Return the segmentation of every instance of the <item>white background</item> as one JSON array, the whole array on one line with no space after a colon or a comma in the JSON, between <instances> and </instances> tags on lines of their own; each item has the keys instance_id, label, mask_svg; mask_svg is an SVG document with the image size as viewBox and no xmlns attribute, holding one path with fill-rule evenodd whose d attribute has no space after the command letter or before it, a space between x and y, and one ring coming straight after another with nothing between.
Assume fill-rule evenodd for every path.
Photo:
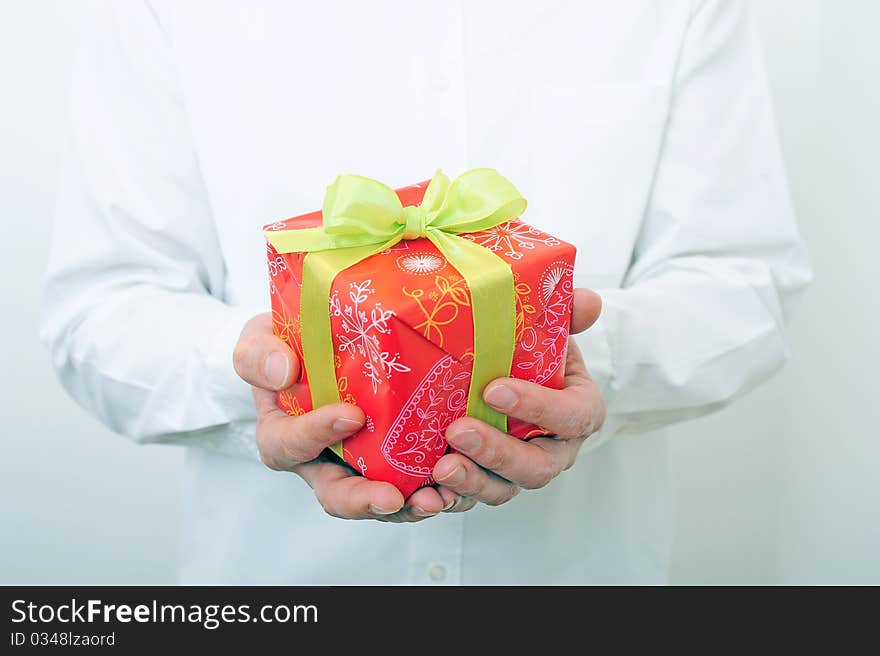
<instances>
[{"instance_id":1,"label":"white background","mask_svg":"<svg viewBox=\"0 0 880 656\"><path fill-rule=\"evenodd\" d=\"M790 330L794 358L776 378L720 414L684 425L674 430L673 459L678 507L673 583L880 583L880 391L878 365L880 205L875 194L880 186L880 4L871 0L765 0L754 3L754 13L763 39L793 196L817 275ZM152 583L175 582L182 454L171 447L136 447L109 433L70 401L57 384L37 338L39 290L51 220L68 70L75 34L75 17L86 9L85 1L0 0L0 336L4 354L0 387L0 583Z\"/></svg>"}]
</instances>

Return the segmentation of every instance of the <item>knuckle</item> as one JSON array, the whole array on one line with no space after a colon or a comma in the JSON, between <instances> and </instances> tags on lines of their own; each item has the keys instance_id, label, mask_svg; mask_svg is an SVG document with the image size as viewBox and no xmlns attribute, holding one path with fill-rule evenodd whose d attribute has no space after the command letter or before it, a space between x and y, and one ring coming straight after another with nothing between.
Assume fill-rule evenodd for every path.
<instances>
[{"instance_id":1,"label":"knuckle","mask_svg":"<svg viewBox=\"0 0 880 656\"><path fill-rule=\"evenodd\" d=\"M279 439L279 449L286 460L296 463L301 463L311 461L316 456L310 456L307 450L303 448L297 434L288 434Z\"/></svg>"},{"instance_id":2,"label":"knuckle","mask_svg":"<svg viewBox=\"0 0 880 656\"><path fill-rule=\"evenodd\" d=\"M590 429L591 420L588 412L580 412L571 414L562 425L561 430L557 434L562 437L567 438L577 438L589 433Z\"/></svg>"},{"instance_id":3,"label":"knuckle","mask_svg":"<svg viewBox=\"0 0 880 656\"><path fill-rule=\"evenodd\" d=\"M258 446L259 455L262 463L271 470L276 471L281 471L281 468L275 458L268 454L266 450Z\"/></svg>"},{"instance_id":4,"label":"knuckle","mask_svg":"<svg viewBox=\"0 0 880 656\"><path fill-rule=\"evenodd\" d=\"M606 408L604 399L599 393L595 400L590 416L590 424L587 436L600 430L604 425L606 417Z\"/></svg>"},{"instance_id":5,"label":"knuckle","mask_svg":"<svg viewBox=\"0 0 880 656\"><path fill-rule=\"evenodd\" d=\"M260 458L262 463L269 469L275 471L282 471L283 469L275 459L269 456L262 451L260 451Z\"/></svg>"},{"instance_id":6,"label":"knuckle","mask_svg":"<svg viewBox=\"0 0 880 656\"><path fill-rule=\"evenodd\" d=\"M327 499L326 495L321 492L316 492L315 496L323 511L328 515L335 518L344 518L343 514Z\"/></svg>"},{"instance_id":7,"label":"knuckle","mask_svg":"<svg viewBox=\"0 0 880 656\"><path fill-rule=\"evenodd\" d=\"M258 420L256 430L256 438L258 453L263 464L270 469L276 471L281 471L283 468L277 458L274 454L270 444L271 439L268 434L263 422Z\"/></svg>"},{"instance_id":8,"label":"knuckle","mask_svg":"<svg viewBox=\"0 0 880 656\"><path fill-rule=\"evenodd\" d=\"M570 437L579 438L588 435L594 430L594 416L591 409L587 408L578 415L575 429Z\"/></svg>"},{"instance_id":9,"label":"knuckle","mask_svg":"<svg viewBox=\"0 0 880 656\"><path fill-rule=\"evenodd\" d=\"M582 437L571 440L571 442L568 457L562 471L567 471L573 467L577 460L577 455L583 443L586 439L586 437Z\"/></svg>"},{"instance_id":10,"label":"knuckle","mask_svg":"<svg viewBox=\"0 0 880 656\"><path fill-rule=\"evenodd\" d=\"M522 486L527 489L539 489L545 487L557 474L556 469L548 459L545 459L534 469L528 481Z\"/></svg>"},{"instance_id":11,"label":"knuckle","mask_svg":"<svg viewBox=\"0 0 880 656\"><path fill-rule=\"evenodd\" d=\"M468 465L464 467L466 473L465 480L455 490L464 497L476 497L481 493L485 484L484 475L473 467Z\"/></svg>"},{"instance_id":12,"label":"knuckle","mask_svg":"<svg viewBox=\"0 0 880 656\"><path fill-rule=\"evenodd\" d=\"M494 471L503 471L508 462L508 458L504 448L501 448L497 445L487 445L483 451L481 459L481 464L487 469Z\"/></svg>"},{"instance_id":13,"label":"knuckle","mask_svg":"<svg viewBox=\"0 0 880 656\"><path fill-rule=\"evenodd\" d=\"M309 441L302 442L298 445L297 452L299 455L299 462L308 462L317 458L323 450L323 447L309 440Z\"/></svg>"},{"instance_id":14,"label":"knuckle","mask_svg":"<svg viewBox=\"0 0 880 656\"><path fill-rule=\"evenodd\" d=\"M250 340L244 339L238 341L233 351L233 363L235 370L238 375L243 377L246 372L250 350Z\"/></svg>"},{"instance_id":15,"label":"knuckle","mask_svg":"<svg viewBox=\"0 0 880 656\"><path fill-rule=\"evenodd\" d=\"M321 504L324 511L328 516L333 517L339 519L347 519L344 515L336 510L330 506L326 504Z\"/></svg>"},{"instance_id":16,"label":"knuckle","mask_svg":"<svg viewBox=\"0 0 880 656\"><path fill-rule=\"evenodd\" d=\"M497 495L492 498L485 501L486 505L493 506L498 506L508 502L517 494L519 490L518 487L512 484L504 484L502 488Z\"/></svg>"},{"instance_id":17,"label":"knuckle","mask_svg":"<svg viewBox=\"0 0 880 656\"><path fill-rule=\"evenodd\" d=\"M530 403L528 410L528 415L527 420L532 423L538 426L544 426L547 416L547 408L548 406L542 403Z\"/></svg>"},{"instance_id":18,"label":"knuckle","mask_svg":"<svg viewBox=\"0 0 880 656\"><path fill-rule=\"evenodd\" d=\"M469 510L475 506L477 502L476 499L462 495L447 512L452 512L456 513L465 512Z\"/></svg>"}]
</instances>

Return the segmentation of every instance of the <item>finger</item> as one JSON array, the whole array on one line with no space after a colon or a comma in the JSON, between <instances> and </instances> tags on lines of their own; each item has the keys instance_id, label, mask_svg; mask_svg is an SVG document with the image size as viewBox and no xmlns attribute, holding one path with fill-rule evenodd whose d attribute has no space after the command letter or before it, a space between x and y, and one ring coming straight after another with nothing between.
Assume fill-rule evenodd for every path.
<instances>
[{"instance_id":1,"label":"finger","mask_svg":"<svg viewBox=\"0 0 880 656\"><path fill-rule=\"evenodd\" d=\"M436 488L432 487L423 487L413 493L407 500L406 505L406 509L410 510L415 517L428 517L433 516L442 511L446 503Z\"/></svg>"},{"instance_id":2,"label":"finger","mask_svg":"<svg viewBox=\"0 0 880 656\"><path fill-rule=\"evenodd\" d=\"M582 445L587 438L578 438L567 440L561 440L550 437L540 437L529 440L530 444L546 451L551 452L559 452L559 458L562 464L560 472L568 470L574 465L577 460L577 455Z\"/></svg>"},{"instance_id":3,"label":"finger","mask_svg":"<svg viewBox=\"0 0 880 656\"><path fill-rule=\"evenodd\" d=\"M597 293L591 290L583 288L574 289L572 312L570 324L570 330L571 334L577 334L587 329L595 323L601 314L602 304L602 299Z\"/></svg>"},{"instance_id":4,"label":"finger","mask_svg":"<svg viewBox=\"0 0 880 656\"><path fill-rule=\"evenodd\" d=\"M479 496L494 478L488 480L480 472L490 473L511 485L529 489L542 488L572 463L584 438L566 440L549 438L527 441L519 440L473 418L462 418L452 423L446 432L447 441L460 453L444 456L435 467L434 476L438 482L465 496Z\"/></svg>"},{"instance_id":5,"label":"finger","mask_svg":"<svg viewBox=\"0 0 880 656\"><path fill-rule=\"evenodd\" d=\"M492 506L500 505L512 499L519 491L519 487L510 481L480 467L472 460L459 454L449 454L442 457L437 463L433 471L433 475L436 481L459 495L473 499Z\"/></svg>"},{"instance_id":6,"label":"finger","mask_svg":"<svg viewBox=\"0 0 880 656\"><path fill-rule=\"evenodd\" d=\"M458 513L465 512L475 507L478 502L477 500L471 497L457 496L456 501L447 509L443 512L452 513Z\"/></svg>"},{"instance_id":7,"label":"finger","mask_svg":"<svg viewBox=\"0 0 880 656\"><path fill-rule=\"evenodd\" d=\"M251 319L245 324L233 353L233 362L235 370L241 378L252 385L266 390L281 390L290 387L300 376L299 360L287 344L273 334L271 313L263 313Z\"/></svg>"},{"instance_id":8,"label":"finger","mask_svg":"<svg viewBox=\"0 0 880 656\"><path fill-rule=\"evenodd\" d=\"M451 510L453 506L460 502L461 498L456 492L442 485L435 486L443 501L443 511L447 512Z\"/></svg>"},{"instance_id":9,"label":"finger","mask_svg":"<svg viewBox=\"0 0 880 656\"><path fill-rule=\"evenodd\" d=\"M403 508L397 512L380 518L381 521L396 523L407 523L418 522L434 516L443 510L444 502L438 490L433 487L424 487L414 492L407 500Z\"/></svg>"},{"instance_id":10,"label":"finger","mask_svg":"<svg viewBox=\"0 0 880 656\"><path fill-rule=\"evenodd\" d=\"M258 449L264 463L273 470L290 470L297 465L315 459L327 447L357 432L364 425L365 417L361 409L354 405L343 403L330 404L299 416L289 416L277 406L275 393L254 387L253 393L258 415L256 431Z\"/></svg>"},{"instance_id":11,"label":"finger","mask_svg":"<svg viewBox=\"0 0 880 656\"><path fill-rule=\"evenodd\" d=\"M294 471L299 475L312 487L319 502L325 511L332 516L345 519L380 519L398 512L404 507L404 496L391 484L386 482L372 481L354 473L341 465L327 461L317 460L297 466Z\"/></svg>"},{"instance_id":12,"label":"finger","mask_svg":"<svg viewBox=\"0 0 880 656\"><path fill-rule=\"evenodd\" d=\"M604 400L599 389L588 376L580 351L574 341L570 339L566 358L564 386L561 390L552 389L530 382L512 378L496 379L487 386L483 395L486 402L495 409L509 416L541 427L564 438L572 438L588 435L595 431L604 419L605 407Z\"/></svg>"}]
</instances>

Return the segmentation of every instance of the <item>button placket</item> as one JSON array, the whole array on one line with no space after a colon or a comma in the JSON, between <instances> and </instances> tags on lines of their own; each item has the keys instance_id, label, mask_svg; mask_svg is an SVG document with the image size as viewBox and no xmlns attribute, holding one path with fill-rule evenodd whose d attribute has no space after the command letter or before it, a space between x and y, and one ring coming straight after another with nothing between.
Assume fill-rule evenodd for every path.
<instances>
[{"instance_id":1,"label":"button placket","mask_svg":"<svg viewBox=\"0 0 880 656\"><path fill-rule=\"evenodd\" d=\"M464 518L462 514L444 514L438 517L431 518L413 525L410 537L410 583L418 585L456 585L460 583Z\"/></svg>"},{"instance_id":2,"label":"button placket","mask_svg":"<svg viewBox=\"0 0 880 656\"><path fill-rule=\"evenodd\" d=\"M448 75L438 70L433 70L426 75L426 82L428 87L433 91L439 93L443 93L449 90L451 86L451 81Z\"/></svg>"},{"instance_id":3,"label":"button placket","mask_svg":"<svg viewBox=\"0 0 880 656\"><path fill-rule=\"evenodd\" d=\"M434 563L429 566L428 571L428 577L433 581L439 583L445 580L447 573L446 567L443 565L438 563Z\"/></svg>"},{"instance_id":4,"label":"button placket","mask_svg":"<svg viewBox=\"0 0 880 656\"><path fill-rule=\"evenodd\" d=\"M467 169L466 106L463 57L463 29L460 2L439 2L421 4L418 13L421 25L431 25L432 29L419 35L417 48L412 55L413 95L413 120L417 122L415 129L420 146L414 154L416 166L429 177L439 166L451 174L458 174Z\"/></svg>"},{"instance_id":5,"label":"button placket","mask_svg":"<svg viewBox=\"0 0 880 656\"><path fill-rule=\"evenodd\" d=\"M421 32L411 51L413 91L412 98L412 130L418 145L413 151L415 166L428 178L439 166L454 177L467 169L467 136L462 13L460 1L420 3L416 12L420 25L430 25L432 29ZM430 585L457 585L460 581L464 519L462 514L444 514L412 525L410 535L410 580L413 584Z\"/></svg>"}]
</instances>

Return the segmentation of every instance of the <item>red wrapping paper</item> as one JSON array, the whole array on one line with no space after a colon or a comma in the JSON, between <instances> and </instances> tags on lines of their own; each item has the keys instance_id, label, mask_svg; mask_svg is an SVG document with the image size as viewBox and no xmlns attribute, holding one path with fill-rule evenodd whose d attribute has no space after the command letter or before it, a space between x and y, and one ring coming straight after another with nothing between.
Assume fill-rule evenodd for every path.
<instances>
[{"instance_id":1,"label":"red wrapping paper","mask_svg":"<svg viewBox=\"0 0 880 656\"><path fill-rule=\"evenodd\" d=\"M449 448L443 434L450 423L465 415L473 354L473 329L469 290L458 272L428 239L406 240L339 273L332 286L329 306L335 353L333 362L341 400L359 406L367 416L364 428L343 442L343 457L350 466L367 478L393 483L406 497L422 486L433 484L431 473L434 465ZM514 276L516 303L516 342L510 376L561 389L572 305L575 247L517 220L484 231L462 235L489 249L510 265ZM299 319L304 253L280 254L267 244L274 332L302 358ZM277 393L278 406L294 417L313 409L304 367L301 378L292 388ZM288 230L321 226L321 211L266 225L265 230ZM522 439L549 433L539 427L510 418L507 432ZM428 182L396 190L403 205L420 204Z\"/></svg>"}]
</instances>

